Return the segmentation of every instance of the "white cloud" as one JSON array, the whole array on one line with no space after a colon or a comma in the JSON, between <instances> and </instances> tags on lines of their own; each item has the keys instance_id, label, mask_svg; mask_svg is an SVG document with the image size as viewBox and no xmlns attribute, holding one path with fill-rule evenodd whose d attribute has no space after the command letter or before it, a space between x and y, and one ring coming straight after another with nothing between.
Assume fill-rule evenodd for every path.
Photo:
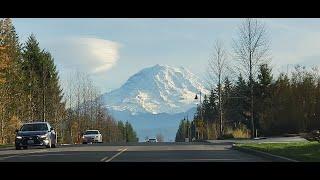
<instances>
[{"instance_id":1,"label":"white cloud","mask_svg":"<svg viewBox=\"0 0 320 180\"><path fill-rule=\"evenodd\" d=\"M119 52L120 44L109 40L87 37L71 37L73 38L68 38L56 40L51 45L55 58L59 65L63 68L78 70L91 74L103 73L107 71L114 66L115 66L119 58Z\"/></svg>"},{"instance_id":2,"label":"white cloud","mask_svg":"<svg viewBox=\"0 0 320 180\"><path fill-rule=\"evenodd\" d=\"M116 63L119 58L119 51L118 53L119 47L120 47L118 43L111 41L102 39L92 38L79 38L74 41L76 46L80 49L84 51L80 52L85 54L84 57L91 57L85 61L90 61L91 67L90 71L93 73L98 73L107 71L109 69L116 64Z\"/></svg>"}]
</instances>

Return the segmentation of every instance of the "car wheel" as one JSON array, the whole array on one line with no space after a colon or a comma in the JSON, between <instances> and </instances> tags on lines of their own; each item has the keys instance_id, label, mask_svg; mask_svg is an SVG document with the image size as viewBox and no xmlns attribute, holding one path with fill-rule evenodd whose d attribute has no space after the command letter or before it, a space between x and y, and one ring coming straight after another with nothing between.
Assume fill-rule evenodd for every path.
<instances>
[{"instance_id":1,"label":"car wheel","mask_svg":"<svg viewBox=\"0 0 320 180\"><path fill-rule=\"evenodd\" d=\"M56 144L52 144L51 146L52 148L56 148Z\"/></svg>"},{"instance_id":2,"label":"car wheel","mask_svg":"<svg viewBox=\"0 0 320 180\"><path fill-rule=\"evenodd\" d=\"M28 147L27 146L23 146L23 149L28 149Z\"/></svg>"},{"instance_id":3,"label":"car wheel","mask_svg":"<svg viewBox=\"0 0 320 180\"><path fill-rule=\"evenodd\" d=\"M21 147L19 146L15 146L16 151L17 150L21 150Z\"/></svg>"},{"instance_id":4,"label":"car wheel","mask_svg":"<svg viewBox=\"0 0 320 180\"><path fill-rule=\"evenodd\" d=\"M48 145L46 145L46 148L51 148L52 147L51 140L50 140Z\"/></svg>"}]
</instances>

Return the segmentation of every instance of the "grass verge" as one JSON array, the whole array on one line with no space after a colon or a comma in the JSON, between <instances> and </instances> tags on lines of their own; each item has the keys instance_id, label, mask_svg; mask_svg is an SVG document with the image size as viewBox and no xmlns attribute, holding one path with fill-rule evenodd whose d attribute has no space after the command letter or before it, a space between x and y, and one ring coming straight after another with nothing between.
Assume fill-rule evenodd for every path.
<instances>
[{"instance_id":1,"label":"grass verge","mask_svg":"<svg viewBox=\"0 0 320 180\"><path fill-rule=\"evenodd\" d=\"M13 145L11 144L0 144L0 148L13 147Z\"/></svg>"},{"instance_id":2,"label":"grass verge","mask_svg":"<svg viewBox=\"0 0 320 180\"><path fill-rule=\"evenodd\" d=\"M237 144L237 146L243 147L270 153L271 154L277 155L293 159L298 161L309 162L320 162L320 143L316 142L296 142L292 143L262 143L256 144L258 143Z\"/></svg>"}]
</instances>

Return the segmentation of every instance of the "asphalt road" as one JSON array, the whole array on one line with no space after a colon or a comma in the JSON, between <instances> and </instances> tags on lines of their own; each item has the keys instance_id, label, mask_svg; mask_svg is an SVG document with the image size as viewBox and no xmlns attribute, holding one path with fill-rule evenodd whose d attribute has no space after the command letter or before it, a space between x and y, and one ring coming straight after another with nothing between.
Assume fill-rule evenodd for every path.
<instances>
[{"instance_id":1,"label":"asphalt road","mask_svg":"<svg viewBox=\"0 0 320 180\"><path fill-rule=\"evenodd\" d=\"M233 143L227 142L215 142L211 143L142 143L120 144L99 144L77 145L65 145L50 149L42 148L30 148L26 150L16 150L12 148L0 149L0 162L257 162L270 161L266 159L231 149Z\"/></svg>"},{"instance_id":2,"label":"asphalt road","mask_svg":"<svg viewBox=\"0 0 320 180\"><path fill-rule=\"evenodd\" d=\"M301 142L308 142L307 140L299 136L294 136L292 137L272 137L256 139L252 140L254 139L233 140L235 139L225 140L208 140L208 142L215 143L236 143L240 144L245 143L284 143Z\"/></svg>"}]
</instances>

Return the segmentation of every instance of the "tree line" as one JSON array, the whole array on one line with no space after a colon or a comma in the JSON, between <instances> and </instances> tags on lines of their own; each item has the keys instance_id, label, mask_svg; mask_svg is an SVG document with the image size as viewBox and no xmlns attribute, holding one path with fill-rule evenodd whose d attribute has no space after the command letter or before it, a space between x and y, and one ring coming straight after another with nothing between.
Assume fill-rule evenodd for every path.
<instances>
[{"instance_id":1,"label":"tree line","mask_svg":"<svg viewBox=\"0 0 320 180\"><path fill-rule=\"evenodd\" d=\"M65 121L63 124L65 126L63 134L67 134L63 137L69 138L71 137L74 139L64 139L64 141L71 142L81 142L81 134L87 129L99 129L102 133L103 137L103 141L110 142L138 142L137 135L132 126L129 122L125 122L115 120L107 111L103 105L100 93L94 85L88 74L80 72L73 73L75 74L69 73L71 74L70 78L67 82L66 88L67 90L65 94L67 110ZM69 136L67 135L72 134Z\"/></svg>"},{"instance_id":2,"label":"tree line","mask_svg":"<svg viewBox=\"0 0 320 180\"><path fill-rule=\"evenodd\" d=\"M58 139L60 143L80 143L81 133L89 128L94 129L98 129L102 132L105 142L133 141L137 141L137 136L131 124L115 120L106 110L99 99L100 95L90 79L89 76L79 72L73 78L74 82L69 83L70 86L62 88L60 84L59 74L55 64L51 53L41 48L34 34L30 35L25 43L20 43L14 26L10 18L0 19L0 144L14 143L15 130L19 128L22 123L37 121L47 121L54 127L58 135Z\"/></svg>"},{"instance_id":3,"label":"tree line","mask_svg":"<svg viewBox=\"0 0 320 180\"><path fill-rule=\"evenodd\" d=\"M180 123L176 136L176 141L185 141L185 138L201 139L238 138L245 138L261 136L274 136L288 134L295 134L308 132L320 128L320 82L319 69L315 66L308 68L298 65L295 66L293 71L280 73L277 77L274 76L270 63L269 43L264 24L255 19L247 19L239 26L239 33L237 39L233 41L233 54L228 52L221 41L216 41L214 48L213 55L209 61L207 73L207 83L210 89L210 94L204 95L203 101L199 104L192 120L183 119Z\"/></svg>"}]
</instances>

